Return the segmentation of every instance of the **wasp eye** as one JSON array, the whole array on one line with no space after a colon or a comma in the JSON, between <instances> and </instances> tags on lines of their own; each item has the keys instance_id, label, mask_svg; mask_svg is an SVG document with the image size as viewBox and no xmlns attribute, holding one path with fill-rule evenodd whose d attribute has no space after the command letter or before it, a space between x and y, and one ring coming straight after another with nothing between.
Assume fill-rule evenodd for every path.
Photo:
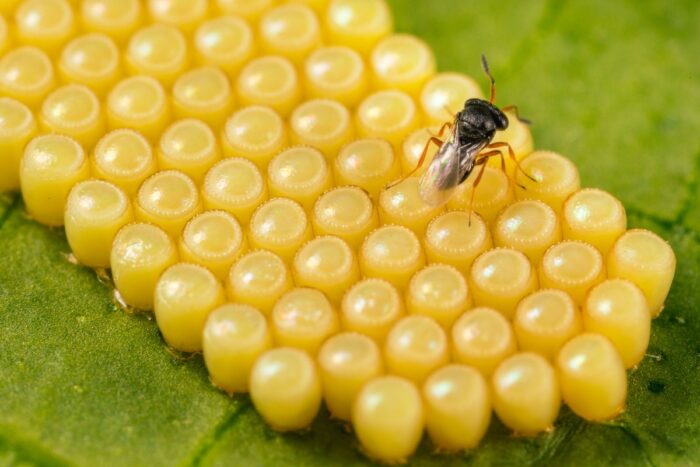
<instances>
[{"instance_id":1,"label":"wasp eye","mask_svg":"<svg viewBox=\"0 0 700 467\"><path fill-rule=\"evenodd\" d=\"M509 122L508 118L504 113L499 111L499 114L497 120L497 129L502 131L508 128Z\"/></svg>"}]
</instances>

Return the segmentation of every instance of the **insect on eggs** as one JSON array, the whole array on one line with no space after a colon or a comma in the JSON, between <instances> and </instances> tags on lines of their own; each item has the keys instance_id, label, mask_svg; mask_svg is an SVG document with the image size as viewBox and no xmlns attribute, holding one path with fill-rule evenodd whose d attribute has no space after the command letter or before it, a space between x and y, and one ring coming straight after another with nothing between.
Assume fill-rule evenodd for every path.
<instances>
[{"instance_id":1,"label":"insect on eggs","mask_svg":"<svg viewBox=\"0 0 700 467\"><path fill-rule=\"evenodd\" d=\"M324 402L328 413L351 427L367 457L389 463L408 461L427 432L431 449L450 452L475 449L487 432L500 437L504 427L488 430L493 412L515 434L533 435L553 429L562 401L584 420L607 421L619 415L627 402L627 374L645 359L654 315L661 313L675 273L676 259L670 245L649 230L628 230L624 205L610 193L581 186L576 165L556 152L534 151L531 131L514 106L498 107L467 74L436 71L436 56L424 40L394 30L386 0L82 0L0 0L0 192L20 189L28 216L48 226L64 226L72 261L98 269L111 268L115 302L129 310L153 310L160 337L173 351L201 353L212 384L230 395L249 392L254 408L273 430L292 431L309 428Z\"/></svg>"}]
</instances>

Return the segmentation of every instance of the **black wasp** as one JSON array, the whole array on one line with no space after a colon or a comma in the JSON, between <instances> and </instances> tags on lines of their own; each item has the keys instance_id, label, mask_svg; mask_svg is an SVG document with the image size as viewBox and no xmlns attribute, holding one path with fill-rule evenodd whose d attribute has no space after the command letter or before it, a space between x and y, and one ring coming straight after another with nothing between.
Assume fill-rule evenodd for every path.
<instances>
[{"instance_id":1,"label":"black wasp","mask_svg":"<svg viewBox=\"0 0 700 467\"><path fill-rule=\"evenodd\" d=\"M467 99L463 109L454 116L453 122L446 122L437 134L430 138L421 154L417 165L410 173L388 186L394 186L412 175L422 166L431 143L437 145L439 149L428 168L419 181L419 192L422 199L428 204L436 206L445 203L452 195L456 187L463 183L476 167L481 167L474 181L472 193L472 202L475 189L480 182L488 160L493 157L500 157L502 168L505 172L505 161L503 150L507 149L509 156L523 173L534 181L531 176L522 171L508 142L492 142L496 131L504 131L510 123L504 112L510 110L517 112L517 107L512 105L500 109L494 104L495 96L495 81L490 72L486 58L482 55L482 66L491 83L489 101L477 98ZM443 141L442 136L449 131L447 136ZM525 123L530 122L517 117Z\"/></svg>"}]
</instances>

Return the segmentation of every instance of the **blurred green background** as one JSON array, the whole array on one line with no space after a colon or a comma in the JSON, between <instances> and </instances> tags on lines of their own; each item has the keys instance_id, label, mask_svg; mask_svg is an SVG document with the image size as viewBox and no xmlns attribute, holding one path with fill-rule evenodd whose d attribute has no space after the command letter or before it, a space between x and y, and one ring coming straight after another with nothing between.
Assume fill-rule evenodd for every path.
<instances>
[{"instance_id":1,"label":"blurred green background","mask_svg":"<svg viewBox=\"0 0 700 467\"><path fill-rule=\"evenodd\" d=\"M632 226L651 228L671 242L679 259L677 277L664 313L654 323L647 359L630 375L629 409L614 423L594 425L586 423L564 409L554 432L532 439L514 438L495 420L480 449L457 457L432 454L429 443L424 443L411 465L529 464L538 465L692 465L700 460L700 291L700 190L698 186L700 139L700 1L577 0L482 1L462 0L391 0L398 30L412 32L427 40L434 49L441 69L467 72L485 84L478 58L485 51L498 84L498 103L518 103L522 113L534 121L532 129L536 148L555 150L573 159L581 171L583 185L605 188L624 201ZM173 357L162 344L154 322L140 316L128 316L112 304L108 289L89 270L70 265L63 256L69 251L62 233L38 226L25 217L18 196L4 196L0 206L0 465L357 465L366 463L352 435L323 415L307 434L278 435L264 425L246 398L231 399L210 387L200 358L184 359Z\"/></svg>"}]
</instances>

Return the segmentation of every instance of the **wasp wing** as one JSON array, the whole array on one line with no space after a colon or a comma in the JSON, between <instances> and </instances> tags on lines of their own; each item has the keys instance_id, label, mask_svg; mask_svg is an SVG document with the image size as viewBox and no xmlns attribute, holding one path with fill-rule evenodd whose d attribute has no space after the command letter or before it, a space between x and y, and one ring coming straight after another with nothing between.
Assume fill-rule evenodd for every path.
<instances>
[{"instance_id":1,"label":"wasp wing","mask_svg":"<svg viewBox=\"0 0 700 467\"><path fill-rule=\"evenodd\" d=\"M456 189L472 170L474 165L474 159L483 146L480 142L472 145L460 146L455 129L435 156L427 170L423 174L419 182L419 192L423 201L432 206L439 206L447 202L454 193Z\"/></svg>"}]
</instances>

